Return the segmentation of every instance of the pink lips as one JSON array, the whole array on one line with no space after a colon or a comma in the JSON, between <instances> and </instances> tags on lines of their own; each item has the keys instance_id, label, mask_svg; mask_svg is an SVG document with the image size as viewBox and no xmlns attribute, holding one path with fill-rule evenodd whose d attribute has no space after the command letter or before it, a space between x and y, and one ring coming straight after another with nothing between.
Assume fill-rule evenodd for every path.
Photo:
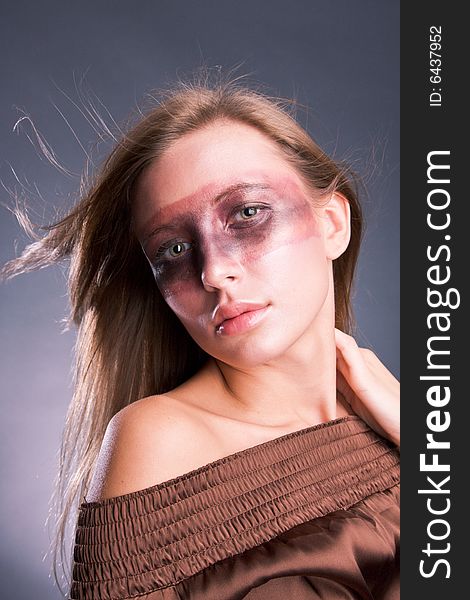
<instances>
[{"instance_id":1,"label":"pink lips","mask_svg":"<svg viewBox=\"0 0 470 600\"><path fill-rule=\"evenodd\" d=\"M246 331L258 323L264 317L268 310L270 305L264 304L244 302L237 302L230 304L219 306L215 313L214 318L216 325L216 333L220 335L232 335Z\"/></svg>"}]
</instances>

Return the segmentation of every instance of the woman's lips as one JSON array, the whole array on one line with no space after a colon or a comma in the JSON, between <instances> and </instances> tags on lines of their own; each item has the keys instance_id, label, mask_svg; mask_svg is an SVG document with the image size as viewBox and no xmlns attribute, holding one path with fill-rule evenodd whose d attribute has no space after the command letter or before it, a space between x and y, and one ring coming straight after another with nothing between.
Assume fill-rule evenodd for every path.
<instances>
[{"instance_id":1,"label":"woman's lips","mask_svg":"<svg viewBox=\"0 0 470 600\"><path fill-rule=\"evenodd\" d=\"M252 328L260 322L266 315L271 305L266 305L266 306L252 310L248 310L234 317L223 320L216 328L216 333L219 335L233 335L242 333Z\"/></svg>"}]
</instances>

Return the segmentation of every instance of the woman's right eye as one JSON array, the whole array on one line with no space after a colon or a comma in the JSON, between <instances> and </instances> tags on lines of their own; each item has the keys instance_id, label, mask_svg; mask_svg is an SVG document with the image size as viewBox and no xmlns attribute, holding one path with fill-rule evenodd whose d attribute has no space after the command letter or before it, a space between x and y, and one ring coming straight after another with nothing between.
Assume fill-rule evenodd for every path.
<instances>
[{"instance_id":1,"label":"woman's right eye","mask_svg":"<svg viewBox=\"0 0 470 600\"><path fill-rule=\"evenodd\" d=\"M184 255L187 251L191 249L192 244L188 242L177 241L175 242L173 241L168 243L161 246L157 252L156 259L162 259L171 260L176 259Z\"/></svg>"}]
</instances>

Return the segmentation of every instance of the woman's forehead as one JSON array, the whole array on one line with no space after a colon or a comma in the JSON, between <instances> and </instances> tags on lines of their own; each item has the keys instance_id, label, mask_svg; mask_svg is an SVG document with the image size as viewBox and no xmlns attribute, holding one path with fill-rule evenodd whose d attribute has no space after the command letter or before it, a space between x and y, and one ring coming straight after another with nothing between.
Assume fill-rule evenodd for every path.
<instances>
[{"instance_id":1,"label":"woman's forehead","mask_svg":"<svg viewBox=\"0 0 470 600\"><path fill-rule=\"evenodd\" d=\"M294 167L288 161L277 144L253 127L236 123L226 124L222 123L219 127L213 126L185 135L177 141L157 160L142 173L137 183L133 206L134 219L139 237L145 237L152 226L157 221L164 222L169 216L181 211L208 205L232 187L270 189L278 192L285 188L296 188L297 193L306 193L306 188Z\"/></svg>"},{"instance_id":2,"label":"woman's forehead","mask_svg":"<svg viewBox=\"0 0 470 600\"><path fill-rule=\"evenodd\" d=\"M294 171L293 167L282 153L281 147L254 127L239 123L227 123L213 124L197 131L186 134L176 141L156 160L145 169L140 178L137 186L138 194L145 197L151 196L161 207L188 196L197 190L221 179L241 179L249 172L255 170L275 173L281 170Z\"/></svg>"}]
</instances>

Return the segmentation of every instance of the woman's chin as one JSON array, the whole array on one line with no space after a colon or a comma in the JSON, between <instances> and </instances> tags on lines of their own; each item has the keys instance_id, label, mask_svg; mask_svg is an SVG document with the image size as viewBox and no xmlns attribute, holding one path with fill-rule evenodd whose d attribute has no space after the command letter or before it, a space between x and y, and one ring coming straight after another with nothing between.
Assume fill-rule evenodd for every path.
<instances>
[{"instance_id":1,"label":"woman's chin","mask_svg":"<svg viewBox=\"0 0 470 600\"><path fill-rule=\"evenodd\" d=\"M230 344L231 348L218 349L210 354L216 359L232 367L246 370L274 363L281 361L288 351L289 345L285 340L278 340L269 335L262 336L253 336L245 340L240 340L236 343Z\"/></svg>"}]
</instances>

